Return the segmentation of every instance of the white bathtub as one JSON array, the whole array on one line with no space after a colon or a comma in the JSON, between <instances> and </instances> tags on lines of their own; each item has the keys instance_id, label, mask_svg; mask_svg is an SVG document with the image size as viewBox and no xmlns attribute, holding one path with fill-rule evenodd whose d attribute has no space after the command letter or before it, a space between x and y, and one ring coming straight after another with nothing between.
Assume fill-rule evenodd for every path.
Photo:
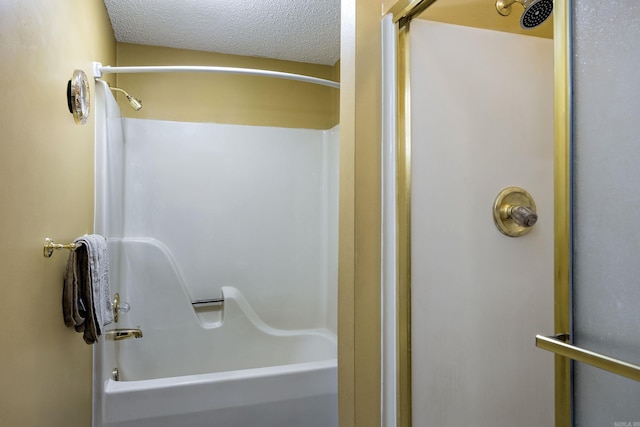
<instances>
[{"instance_id":1,"label":"white bathtub","mask_svg":"<svg viewBox=\"0 0 640 427\"><path fill-rule=\"evenodd\" d=\"M238 289L223 286L224 307L194 308L170 253L162 243L153 239L109 239L112 269L119 277L111 279L120 284L121 300L131 305L130 312L122 314L118 325L110 325L105 329L141 327L143 338L117 341L100 341L94 353L94 427L200 427L248 427L253 426L276 427L337 427L337 383L336 336L328 330L284 331L267 326L257 315ZM117 382L110 377L114 368L118 369L120 378Z\"/></svg>"},{"instance_id":2,"label":"white bathtub","mask_svg":"<svg viewBox=\"0 0 640 427\"><path fill-rule=\"evenodd\" d=\"M336 364L335 360L187 376L135 381L119 381L107 380L104 389L103 426L140 427L178 426L183 427L246 427L253 426L276 427L337 427Z\"/></svg>"}]
</instances>

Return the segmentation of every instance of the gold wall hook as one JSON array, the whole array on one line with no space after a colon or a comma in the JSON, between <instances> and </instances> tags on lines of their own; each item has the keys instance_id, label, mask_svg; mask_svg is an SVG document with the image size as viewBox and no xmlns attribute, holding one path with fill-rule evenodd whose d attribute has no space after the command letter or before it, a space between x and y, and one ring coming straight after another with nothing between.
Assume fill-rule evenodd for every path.
<instances>
[{"instance_id":1,"label":"gold wall hook","mask_svg":"<svg viewBox=\"0 0 640 427\"><path fill-rule=\"evenodd\" d=\"M519 187L507 187L498 194L494 203L493 210L494 223L500 232L510 237L519 237L530 232L533 226L537 222L538 218L536 211L536 206L532 196L525 190Z\"/></svg>"}]
</instances>

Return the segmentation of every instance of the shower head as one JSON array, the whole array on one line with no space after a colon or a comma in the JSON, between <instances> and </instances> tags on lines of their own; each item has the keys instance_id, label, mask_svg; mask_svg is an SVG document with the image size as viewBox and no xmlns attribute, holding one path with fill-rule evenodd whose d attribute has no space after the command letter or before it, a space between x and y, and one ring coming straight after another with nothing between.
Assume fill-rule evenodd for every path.
<instances>
[{"instance_id":1,"label":"shower head","mask_svg":"<svg viewBox=\"0 0 640 427\"><path fill-rule=\"evenodd\" d=\"M113 91L118 91L123 93L126 97L130 105L135 111L138 111L143 108L142 101L132 96L124 90L116 87L111 87L109 84L109 88Z\"/></svg>"},{"instance_id":2,"label":"shower head","mask_svg":"<svg viewBox=\"0 0 640 427\"><path fill-rule=\"evenodd\" d=\"M142 101L134 97L130 96L126 96L128 100L130 105L135 111L138 111L143 108Z\"/></svg>"},{"instance_id":3,"label":"shower head","mask_svg":"<svg viewBox=\"0 0 640 427\"><path fill-rule=\"evenodd\" d=\"M511 7L513 3L520 3L525 8L520 20L520 24L523 29L532 29L542 24L551 16L553 9L553 0L496 0L496 10L503 16L508 16L511 12Z\"/></svg>"},{"instance_id":4,"label":"shower head","mask_svg":"<svg viewBox=\"0 0 640 427\"><path fill-rule=\"evenodd\" d=\"M529 29L537 27L543 23L551 16L553 9L553 0L532 0L530 1L525 1L523 5L525 9L521 17L520 24L523 29Z\"/></svg>"}]
</instances>

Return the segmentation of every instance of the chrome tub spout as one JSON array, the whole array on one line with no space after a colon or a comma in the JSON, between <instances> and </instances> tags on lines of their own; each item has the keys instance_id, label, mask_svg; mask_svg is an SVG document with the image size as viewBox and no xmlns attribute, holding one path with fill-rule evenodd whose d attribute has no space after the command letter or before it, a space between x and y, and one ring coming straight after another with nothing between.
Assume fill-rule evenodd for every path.
<instances>
[{"instance_id":1,"label":"chrome tub spout","mask_svg":"<svg viewBox=\"0 0 640 427\"><path fill-rule=\"evenodd\" d=\"M133 328L129 329L114 329L105 331L105 340L111 340L115 341L120 340L131 338L139 338L143 337L142 331L138 328Z\"/></svg>"}]
</instances>

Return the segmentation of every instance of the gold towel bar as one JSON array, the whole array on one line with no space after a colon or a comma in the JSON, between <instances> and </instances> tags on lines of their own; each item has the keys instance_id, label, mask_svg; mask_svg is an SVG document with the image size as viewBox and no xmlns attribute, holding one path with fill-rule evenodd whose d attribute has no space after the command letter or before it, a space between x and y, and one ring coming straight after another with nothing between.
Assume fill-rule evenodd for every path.
<instances>
[{"instance_id":1,"label":"gold towel bar","mask_svg":"<svg viewBox=\"0 0 640 427\"><path fill-rule=\"evenodd\" d=\"M52 256L53 252L60 249L66 249L73 250L76 245L75 243L65 244L56 244L52 239L47 237L44 241L44 246L43 253L44 257L48 258Z\"/></svg>"},{"instance_id":2,"label":"gold towel bar","mask_svg":"<svg viewBox=\"0 0 640 427\"><path fill-rule=\"evenodd\" d=\"M570 359L585 363L621 376L635 380L640 382L640 365L637 365L575 346L564 341L569 337L566 333L559 336L550 336L536 335L536 347L550 351L558 355L566 357Z\"/></svg>"}]
</instances>

